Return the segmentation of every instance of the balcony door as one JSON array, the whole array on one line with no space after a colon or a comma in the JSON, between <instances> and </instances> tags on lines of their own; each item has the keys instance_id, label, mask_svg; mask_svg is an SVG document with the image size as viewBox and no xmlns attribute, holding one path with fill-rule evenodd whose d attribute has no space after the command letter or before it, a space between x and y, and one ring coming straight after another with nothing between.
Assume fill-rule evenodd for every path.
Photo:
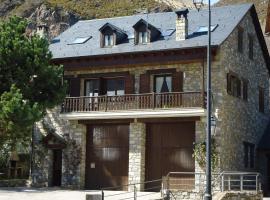
<instances>
[{"instance_id":1,"label":"balcony door","mask_svg":"<svg viewBox=\"0 0 270 200\"><path fill-rule=\"evenodd\" d=\"M100 83L99 79L90 79L92 80L87 80L85 83L85 96L89 96L91 97L98 96L100 91Z\"/></svg>"},{"instance_id":2,"label":"balcony door","mask_svg":"<svg viewBox=\"0 0 270 200\"><path fill-rule=\"evenodd\" d=\"M157 108L161 108L170 106L170 96L168 93L172 92L172 76L167 74L168 75L156 75L154 78L154 92L156 93L154 101L155 103L155 107Z\"/></svg>"},{"instance_id":3,"label":"balcony door","mask_svg":"<svg viewBox=\"0 0 270 200\"><path fill-rule=\"evenodd\" d=\"M172 92L172 75L168 75L168 74L166 75L156 75L154 79L154 92L157 93L165 93Z\"/></svg>"},{"instance_id":4,"label":"balcony door","mask_svg":"<svg viewBox=\"0 0 270 200\"><path fill-rule=\"evenodd\" d=\"M106 94L109 96L115 96L124 95L125 93L125 83L124 79L120 78L113 78L109 79L106 79Z\"/></svg>"}]
</instances>

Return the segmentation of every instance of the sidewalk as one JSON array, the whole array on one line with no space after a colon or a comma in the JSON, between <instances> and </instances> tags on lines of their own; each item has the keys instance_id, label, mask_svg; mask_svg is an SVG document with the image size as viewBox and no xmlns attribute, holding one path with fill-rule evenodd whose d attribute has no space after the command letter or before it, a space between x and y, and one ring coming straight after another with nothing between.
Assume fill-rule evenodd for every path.
<instances>
[{"instance_id":1,"label":"sidewalk","mask_svg":"<svg viewBox=\"0 0 270 200\"><path fill-rule=\"evenodd\" d=\"M0 188L0 199L3 200L85 200L86 198L86 194L96 194L101 192L99 191L76 190L65 190L57 188L44 188L40 189L30 188ZM106 191L105 194L106 200L113 200L128 199L132 200L134 196L134 192L126 193L128 192L114 191ZM151 200L160 198L160 193L150 193L152 192L144 193L138 192L137 196L137 200Z\"/></svg>"}]
</instances>

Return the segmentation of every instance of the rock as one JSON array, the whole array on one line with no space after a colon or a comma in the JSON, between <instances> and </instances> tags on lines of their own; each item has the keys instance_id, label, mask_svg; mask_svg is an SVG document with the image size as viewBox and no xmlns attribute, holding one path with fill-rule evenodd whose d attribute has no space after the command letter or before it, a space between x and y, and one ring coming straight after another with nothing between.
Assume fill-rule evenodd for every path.
<instances>
[{"instance_id":1,"label":"rock","mask_svg":"<svg viewBox=\"0 0 270 200\"><path fill-rule=\"evenodd\" d=\"M41 4L40 6L36 8L34 12L28 18L31 22L27 28L31 30L31 32L35 32L38 26L42 25L46 25L48 28L48 39L50 40L55 37L57 36L74 24L81 18L72 13L64 10L60 8L50 8L45 5L46 4Z\"/></svg>"},{"instance_id":2,"label":"rock","mask_svg":"<svg viewBox=\"0 0 270 200\"><path fill-rule=\"evenodd\" d=\"M21 4L24 1L22 0L3 0L5 1L1 2L0 7L0 17L2 17L6 15L17 6Z\"/></svg>"}]
</instances>

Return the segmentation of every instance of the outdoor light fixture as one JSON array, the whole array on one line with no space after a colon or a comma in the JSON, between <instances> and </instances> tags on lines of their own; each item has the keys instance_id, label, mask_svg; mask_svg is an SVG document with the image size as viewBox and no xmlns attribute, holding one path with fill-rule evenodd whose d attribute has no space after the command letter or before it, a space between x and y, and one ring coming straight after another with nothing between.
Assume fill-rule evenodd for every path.
<instances>
[{"instance_id":1,"label":"outdoor light fixture","mask_svg":"<svg viewBox=\"0 0 270 200\"><path fill-rule=\"evenodd\" d=\"M203 0L193 0L193 3L198 11L200 11L201 7L202 9L203 4Z\"/></svg>"},{"instance_id":2,"label":"outdoor light fixture","mask_svg":"<svg viewBox=\"0 0 270 200\"><path fill-rule=\"evenodd\" d=\"M216 129L216 118L213 116L211 116L211 134L214 135L215 135Z\"/></svg>"},{"instance_id":3,"label":"outdoor light fixture","mask_svg":"<svg viewBox=\"0 0 270 200\"><path fill-rule=\"evenodd\" d=\"M210 129L216 125L216 121L212 118L211 111L211 98L212 94L211 87L211 0L208 0L208 34L207 55L207 121L206 142L206 187L204 200L212 200L212 194L211 189L212 191L211 184L211 134L212 130ZM193 0L193 2L197 10L198 10L199 12L203 5L203 0Z\"/></svg>"}]
</instances>

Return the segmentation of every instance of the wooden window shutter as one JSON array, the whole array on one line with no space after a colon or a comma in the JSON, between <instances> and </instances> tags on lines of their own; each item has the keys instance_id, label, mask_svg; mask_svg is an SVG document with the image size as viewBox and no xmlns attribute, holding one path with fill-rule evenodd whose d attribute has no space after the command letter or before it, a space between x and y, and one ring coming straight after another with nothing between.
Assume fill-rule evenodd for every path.
<instances>
[{"instance_id":1,"label":"wooden window shutter","mask_svg":"<svg viewBox=\"0 0 270 200\"><path fill-rule=\"evenodd\" d=\"M263 113L264 113L264 88L260 87L259 88L259 111Z\"/></svg>"},{"instance_id":2,"label":"wooden window shutter","mask_svg":"<svg viewBox=\"0 0 270 200\"><path fill-rule=\"evenodd\" d=\"M129 75L131 74L125 76L125 93L128 94L134 94L134 75Z\"/></svg>"},{"instance_id":3,"label":"wooden window shutter","mask_svg":"<svg viewBox=\"0 0 270 200\"><path fill-rule=\"evenodd\" d=\"M253 59L253 36L251 35L249 35L249 57L252 61Z\"/></svg>"},{"instance_id":4,"label":"wooden window shutter","mask_svg":"<svg viewBox=\"0 0 270 200\"><path fill-rule=\"evenodd\" d=\"M80 78L71 78L70 81L70 87L69 85L70 91L70 96L73 97L79 97L80 95Z\"/></svg>"},{"instance_id":5,"label":"wooden window shutter","mask_svg":"<svg viewBox=\"0 0 270 200\"><path fill-rule=\"evenodd\" d=\"M248 144L244 142L244 164L245 168L248 168L249 160L248 162L249 158L248 160L249 155L248 157L249 153L248 150L249 152Z\"/></svg>"},{"instance_id":6,"label":"wooden window shutter","mask_svg":"<svg viewBox=\"0 0 270 200\"><path fill-rule=\"evenodd\" d=\"M231 94L231 76L228 72L227 74L227 93L230 94Z\"/></svg>"},{"instance_id":7,"label":"wooden window shutter","mask_svg":"<svg viewBox=\"0 0 270 200\"><path fill-rule=\"evenodd\" d=\"M150 91L150 78L149 74L145 73L147 74L141 74L140 77L140 93L149 93Z\"/></svg>"},{"instance_id":8,"label":"wooden window shutter","mask_svg":"<svg viewBox=\"0 0 270 200\"><path fill-rule=\"evenodd\" d=\"M241 80L237 78L237 97L241 97Z\"/></svg>"},{"instance_id":9,"label":"wooden window shutter","mask_svg":"<svg viewBox=\"0 0 270 200\"><path fill-rule=\"evenodd\" d=\"M244 100L248 100L248 81L247 80L243 80L243 98Z\"/></svg>"},{"instance_id":10,"label":"wooden window shutter","mask_svg":"<svg viewBox=\"0 0 270 200\"><path fill-rule=\"evenodd\" d=\"M173 73L172 77L173 91L174 92L182 92L183 90L183 72L179 71L181 72L177 72Z\"/></svg>"}]
</instances>

